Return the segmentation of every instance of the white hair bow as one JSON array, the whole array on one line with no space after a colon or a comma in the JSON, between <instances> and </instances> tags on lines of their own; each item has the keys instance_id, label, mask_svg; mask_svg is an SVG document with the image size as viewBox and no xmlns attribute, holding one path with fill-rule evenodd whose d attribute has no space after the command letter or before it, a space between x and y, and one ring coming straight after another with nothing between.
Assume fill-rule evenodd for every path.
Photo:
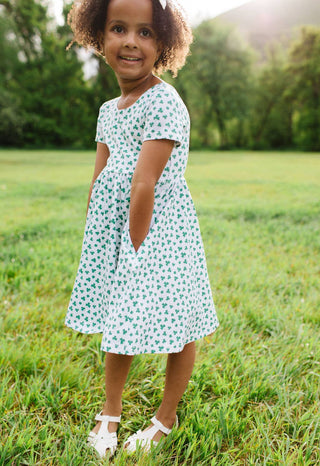
<instances>
[{"instance_id":1,"label":"white hair bow","mask_svg":"<svg viewBox=\"0 0 320 466\"><path fill-rule=\"evenodd\" d=\"M159 0L160 3L163 9L165 9L167 4L167 0Z\"/></svg>"}]
</instances>

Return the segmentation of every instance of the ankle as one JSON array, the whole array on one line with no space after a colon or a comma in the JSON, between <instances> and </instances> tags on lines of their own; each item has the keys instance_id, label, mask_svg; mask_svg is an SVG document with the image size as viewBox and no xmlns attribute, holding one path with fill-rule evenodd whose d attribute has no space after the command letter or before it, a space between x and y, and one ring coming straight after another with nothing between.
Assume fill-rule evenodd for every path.
<instances>
[{"instance_id":1,"label":"ankle","mask_svg":"<svg viewBox=\"0 0 320 466\"><path fill-rule=\"evenodd\" d=\"M162 423L165 427L171 428L174 426L176 418L176 412L174 413L162 414L162 413L158 411L156 415L156 419Z\"/></svg>"},{"instance_id":2,"label":"ankle","mask_svg":"<svg viewBox=\"0 0 320 466\"><path fill-rule=\"evenodd\" d=\"M122 404L119 405L111 404L106 401L103 407L102 412L103 415L116 416L120 416L122 412Z\"/></svg>"}]
</instances>

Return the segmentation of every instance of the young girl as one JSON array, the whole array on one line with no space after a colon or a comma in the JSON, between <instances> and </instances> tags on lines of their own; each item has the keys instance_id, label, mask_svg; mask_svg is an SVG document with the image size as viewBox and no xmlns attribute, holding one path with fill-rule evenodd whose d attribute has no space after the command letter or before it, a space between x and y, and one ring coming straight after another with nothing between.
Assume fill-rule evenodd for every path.
<instances>
[{"instance_id":1,"label":"young girl","mask_svg":"<svg viewBox=\"0 0 320 466\"><path fill-rule=\"evenodd\" d=\"M167 0L84 0L75 2L68 19L74 33L74 40L87 47L92 47L103 56L116 75L121 91L120 97L104 103L100 109L97 125L97 151L95 168L89 196L87 218L80 262L66 318L66 325L82 333L103 333L101 348L105 353L106 401L100 414L96 416L97 424L89 435L88 441L102 457L115 452L117 445L117 429L122 410L122 394L132 360L134 355L148 353L168 353L165 387L162 403L147 428L128 437L123 447L129 452L134 452L138 444L147 450L158 443L163 434L168 435L174 426L178 427L177 406L186 388L193 369L195 357L195 341L214 332L218 323L209 283L203 246L194 205L184 177L188 156L190 123L187 109L174 88L155 75L169 69L175 74L184 63L193 35L178 5Z\"/></svg>"}]
</instances>

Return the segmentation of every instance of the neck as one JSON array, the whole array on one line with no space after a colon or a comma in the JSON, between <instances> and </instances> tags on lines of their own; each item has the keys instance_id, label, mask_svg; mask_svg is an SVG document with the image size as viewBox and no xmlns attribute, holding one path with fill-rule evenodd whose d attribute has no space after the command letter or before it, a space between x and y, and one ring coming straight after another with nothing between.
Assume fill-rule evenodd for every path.
<instances>
[{"instance_id":1,"label":"neck","mask_svg":"<svg viewBox=\"0 0 320 466\"><path fill-rule=\"evenodd\" d=\"M138 94L142 94L148 89L159 82L160 82L160 79L156 77L152 74L133 81L131 80L125 80L118 77L118 81L121 92L121 96L124 98Z\"/></svg>"}]
</instances>

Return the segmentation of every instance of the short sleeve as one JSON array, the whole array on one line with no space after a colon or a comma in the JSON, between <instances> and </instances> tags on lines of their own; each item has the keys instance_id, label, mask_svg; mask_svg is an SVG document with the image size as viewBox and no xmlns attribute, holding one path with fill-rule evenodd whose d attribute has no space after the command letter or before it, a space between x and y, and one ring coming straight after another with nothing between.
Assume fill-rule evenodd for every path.
<instances>
[{"instance_id":1,"label":"short sleeve","mask_svg":"<svg viewBox=\"0 0 320 466\"><path fill-rule=\"evenodd\" d=\"M98 142L105 143L105 139L103 129L103 125L105 109L103 104L99 109L99 113L97 121L96 132L95 142Z\"/></svg>"},{"instance_id":2,"label":"short sleeve","mask_svg":"<svg viewBox=\"0 0 320 466\"><path fill-rule=\"evenodd\" d=\"M143 142L148 140L167 139L172 140L176 142L176 147L179 147L184 139L188 124L188 113L180 97L176 96L169 92L165 92L163 93L157 93L147 111L143 137Z\"/></svg>"}]
</instances>

